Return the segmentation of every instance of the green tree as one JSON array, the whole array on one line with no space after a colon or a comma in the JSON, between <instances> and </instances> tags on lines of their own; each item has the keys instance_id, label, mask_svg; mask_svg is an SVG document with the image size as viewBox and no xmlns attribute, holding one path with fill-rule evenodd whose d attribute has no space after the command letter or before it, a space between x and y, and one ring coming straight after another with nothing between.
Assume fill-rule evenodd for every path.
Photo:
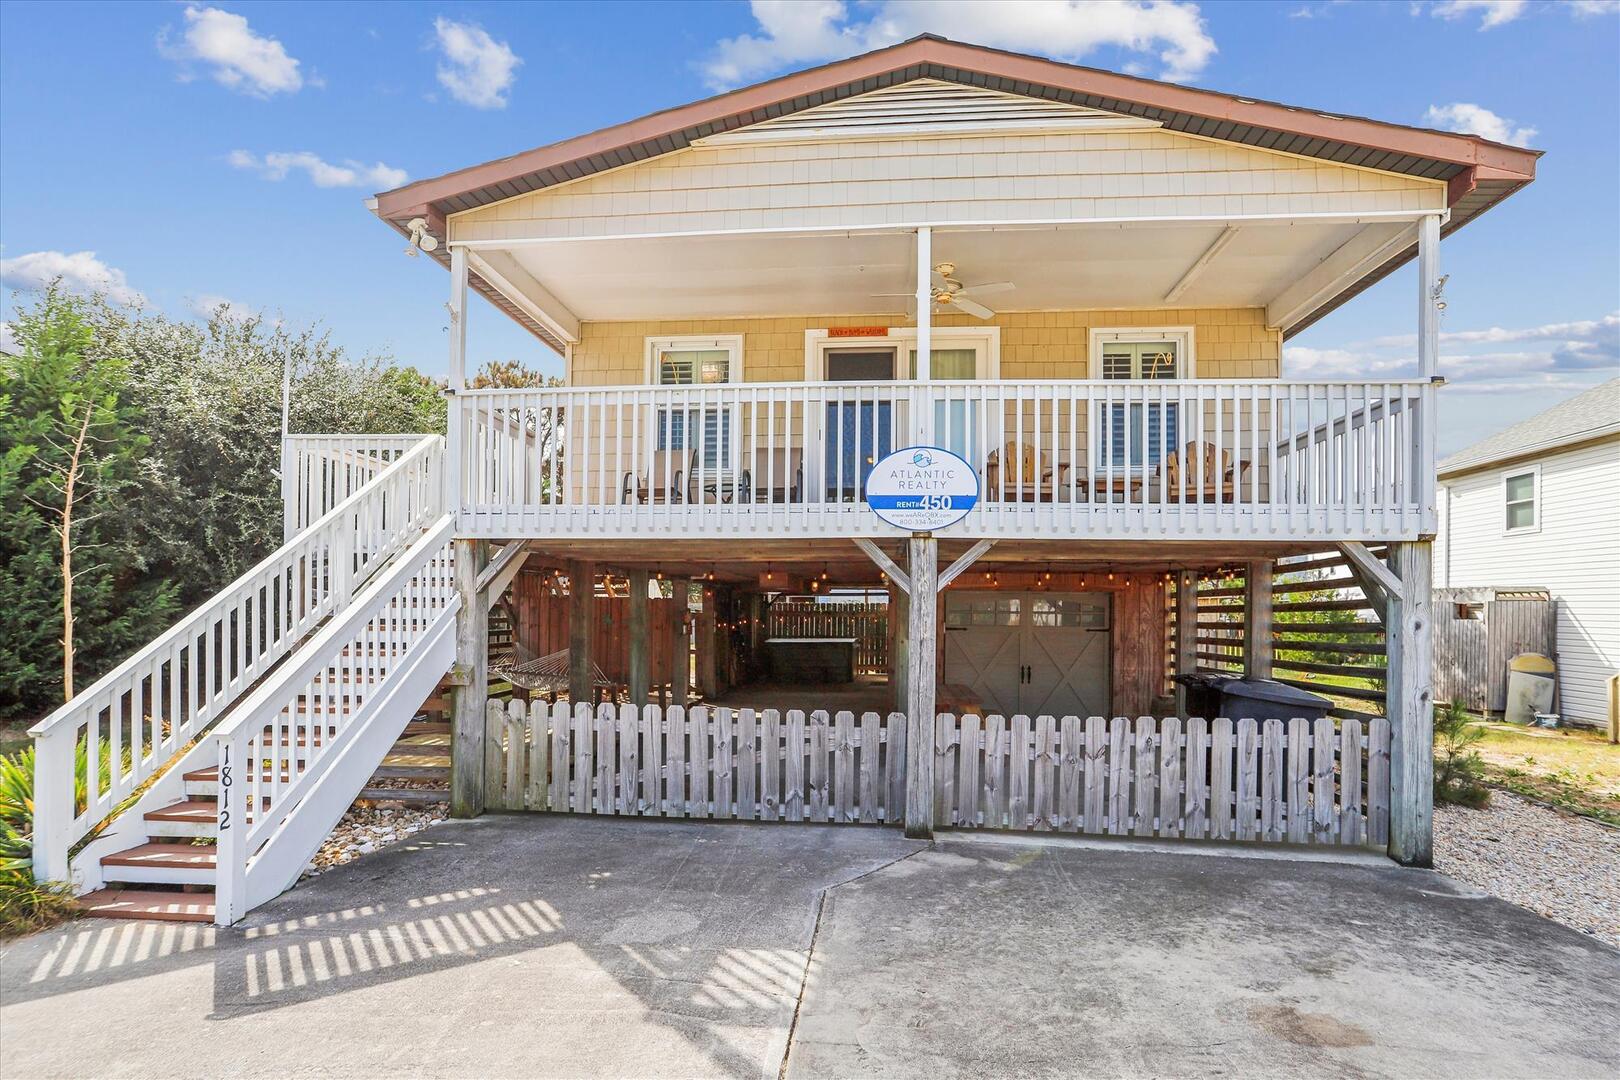
<instances>
[{"instance_id":1,"label":"green tree","mask_svg":"<svg viewBox=\"0 0 1620 1080\"><path fill-rule=\"evenodd\" d=\"M168 621L177 604L171 584L149 576L129 518L143 497L142 467L149 445L140 430L141 414L129 391L129 366L124 354L97 349L85 303L52 288L32 308L20 313L15 328L21 352L1 360L4 386L0 393L0 605L7 612L0 624L0 716L37 711L72 697L82 676L99 672Z\"/></svg>"}]
</instances>

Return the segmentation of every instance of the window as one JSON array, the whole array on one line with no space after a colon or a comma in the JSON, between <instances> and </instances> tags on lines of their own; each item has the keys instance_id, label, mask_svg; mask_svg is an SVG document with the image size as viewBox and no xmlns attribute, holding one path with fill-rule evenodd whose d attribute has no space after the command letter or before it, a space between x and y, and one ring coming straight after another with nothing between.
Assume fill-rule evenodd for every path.
<instances>
[{"instance_id":1,"label":"window","mask_svg":"<svg viewBox=\"0 0 1620 1080\"><path fill-rule=\"evenodd\" d=\"M1505 524L1506 532L1533 531L1539 527L1538 507L1539 483L1539 468L1508 475L1504 479Z\"/></svg>"},{"instance_id":2,"label":"window","mask_svg":"<svg viewBox=\"0 0 1620 1080\"><path fill-rule=\"evenodd\" d=\"M989 596L978 594L947 593L946 626L960 628L994 626L1017 627L1021 620L1021 599L1015 595Z\"/></svg>"},{"instance_id":3,"label":"window","mask_svg":"<svg viewBox=\"0 0 1620 1080\"><path fill-rule=\"evenodd\" d=\"M647 340L649 382L659 386L717 386L741 380L741 335L716 337L687 337ZM732 460L733 424L732 409L723 406L694 407L683 409L658 408L653 418L657 450L699 449L704 469L729 469Z\"/></svg>"},{"instance_id":4,"label":"window","mask_svg":"<svg viewBox=\"0 0 1620 1080\"><path fill-rule=\"evenodd\" d=\"M1192 363L1192 328L1164 328L1136 330L1093 330L1091 334L1092 374L1104 380L1162 381L1189 377ZM1097 420L1101 428L1096 436L1098 471L1111 468L1139 471L1159 467L1165 452L1177 450L1181 437L1177 404L1114 404Z\"/></svg>"},{"instance_id":5,"label":"window","mask_svg":"<svg viewBox=\"0 0 1620 1080\"><path fill-rule=\"evenodd\" d=\"M1483 621L1484 615L1484 605L1480 603L1465 603L1454 604L1454 619L1460 621Z\"/></svg>"}]
</instances>

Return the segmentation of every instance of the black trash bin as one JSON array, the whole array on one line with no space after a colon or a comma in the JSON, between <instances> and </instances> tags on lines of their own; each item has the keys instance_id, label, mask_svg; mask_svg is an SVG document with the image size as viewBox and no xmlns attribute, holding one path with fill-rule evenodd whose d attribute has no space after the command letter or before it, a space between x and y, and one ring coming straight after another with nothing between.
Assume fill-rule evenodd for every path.
<instances>
[{"instance_id":1,"label":"black trash bin","mask_svg":"<svg viewBox=\"0 0 1620 1080\"><path fill-rule=\"evenodd\" d=\"M1328 698L1271 680L1240 678L1225 681L1219 688L1220 699L1217 713L1193 715L1217 715L1235 720L1251 718L1257 720L1277 719L1286 721L1295 718L1313 720L1326 716L1332 704Z\"/></svg>"},{"instance_id":2,"label":"black trash bin","mask_svg":"<svg viewBox=\"0 0 1620 1080\"><path fill-rule=\"evenodd\" d=\"M1237 680L1237 676L1206 672L1178 674L1173 680L1186 689L1186 716L1212 719L1221 715L1222 687Z\"/></svg>"}]
</instances>

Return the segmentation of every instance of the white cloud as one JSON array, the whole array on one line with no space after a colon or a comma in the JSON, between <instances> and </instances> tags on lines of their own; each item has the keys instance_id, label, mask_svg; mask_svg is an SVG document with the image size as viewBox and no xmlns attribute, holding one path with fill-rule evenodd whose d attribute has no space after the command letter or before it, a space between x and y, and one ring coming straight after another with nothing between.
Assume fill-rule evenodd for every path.
<instances>
[{"instance_id":1,"label":"white cloud","mask_svg":"<svg viewBox=\"0 0 1620 1080\"><path fill-rule=\"evenodd\" d=\"M924 32L998 48L1039 54L1074 61L1110 45L1157 58L1160 78L1182 82L1199 75L1217 50L1195 4L1172 0L1003 0L999 3L961 3L954 0L884 0L860 5L858 17L840 0L753 0L751 7L759 32L722 40L700 67L710 87L723 90L794 65L826 61L886 46Z\"/></svg>"},{"instance_id":2,"label":"white cloud","mask_svg":"<svg viewBox=\"0 0 1620 1080\"><path fill-rule=\"evenodd\" d=\"M444 61L437 67L437 78L455 100L479 108L503 108L507 103L507 93L514 81L516 68L523 62L505 42L497 42L483 29L475 24L457 22L440 17L434 23L438 46Z\"/></svg>"},{"instance_id":3,"label":"white cloud","mask_svg":"<svg viewBox=\"0 0 1620 1080\"><path fill-rule=\"evenodd\" d=\"M1569 7L1572 13L1579 18L1610 14L1620 14L1620 0L1571 0Z\"/></svg>"},{"instance_id":4,"label":"white cloud","mask_svg":"<svg viewBox=\"0 0 1620 1080\"><path fill-rule=\"evenodd\" d=\"M1620 311L1600 318L1523 327L1494 327L1441 333L1440 372L1460 390L1476 392L1515 386L1526 389L1585 386L1593 373L1620 372ZM1289 345L1284 350L1284 371L1288 378L1367 380L1414 377L1417 373L1415 335L1396 335L1329 348Z\"/></svg>"},{"instance_id":5,"label":"white cloud","mask_svg":"<svg viewBox=\"0 0 1620 1080\"><path fill-rule=\"evenodd\" d=\"M1515 122L1478 105L1469 103L1452 103L1445 105L1431 105L1425 114L1423 122L1430 126L1463 133L1476 134L1492 141L1515 146L1527 146L1537 133L1537 129L1527 126L1514 126Z\"/></svg>"},{"instance_id":6,"label":"white cloud","mask_svg":"<svg viewBox=\"0 0 1620 1080\"><path fill-rule=\"evenodd\" d=\"M1481 18L1479 30L1486 30L1512 22L1524 14L1528 6L1527 0L1442 0L1429 6L1430 15L1449 20L1456 20L1478 14Z\"/></svg>"},{"instance_id":7,"label":"white cloud","mask_svg":"<svg viewBox=\"0 0 1620 1080\"><path fill-rule=\"evenodd\" d=\"M105 264L91 250L68 254L58 251L40 251L0 261L0 284L23 292L42 292L56 280L68 292L83 294L100 293L116 303L143 307L146 301L141 293L129 286L123 271Z\"/></svg>"},{"instance_id":8,"label":"white cloud","mask_svg":"<svg viewBox=\"0 0 1620 1080\"><path fill-rule=\"evenodd\" d=\"M228 155L227 160L234 168L254 171L267 180L281 181L294 171L303 171L315 185L322 188L351 187L385 190L400 187L408 181L408 175L404 170L388 166L380 162L369 165L350 159L339 164L329 163L310 151L265 153L262 157L238 148Z\"/></svg>"},{"instance_id":9,"label":"white cloud","mask_svg":"<svg viewBox=\"0 0 1620 1080\"><path fill-rule=\"evenodd\" d=\"M207 65L214 80L231 89L261 97L298 91L304 84L299 61L288 54L279 40L254 33L245 17L216 8L188 6L184 11L185 26L179 44L170 45L166 29L159 37L159 49L165 56L182 64L183 78L189 78L189 64L196 63Z\"/></svg>"}]
</instances>

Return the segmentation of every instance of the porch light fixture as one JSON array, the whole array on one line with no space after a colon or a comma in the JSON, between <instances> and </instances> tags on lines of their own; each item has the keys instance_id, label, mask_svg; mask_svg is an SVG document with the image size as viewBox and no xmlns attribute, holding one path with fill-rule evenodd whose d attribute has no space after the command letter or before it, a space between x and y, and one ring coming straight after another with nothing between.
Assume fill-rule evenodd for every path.
<instances>
[{"instance_id":1,"label":"porch light fixture","mask_svg":"<svg viewBox=\"0 0 1620 1080\"><path fill-rule=\"evenodd\" d=\"M404 252L411 257L416 257L419 250L431 253L438 248L438 240L428 232L428 221L424 218L418 217L410 220L407 225L409 237L409 243Z\"/></svg>"}]
</instances>

